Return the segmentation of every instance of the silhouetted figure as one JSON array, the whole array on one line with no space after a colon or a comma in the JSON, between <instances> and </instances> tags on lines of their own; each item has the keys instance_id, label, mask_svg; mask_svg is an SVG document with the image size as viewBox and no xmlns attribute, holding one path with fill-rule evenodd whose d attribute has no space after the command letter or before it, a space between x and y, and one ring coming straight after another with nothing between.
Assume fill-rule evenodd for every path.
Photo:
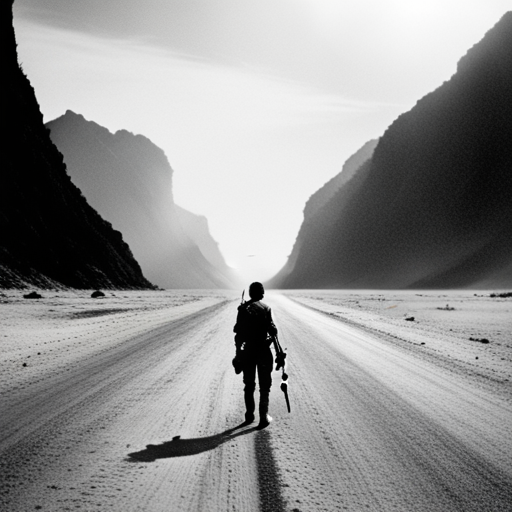
<instances>
[{"instance_id":1,"label":"silhouetted figure","mask_svg":"<svg viewBox=\"0 0 512 512\"><path fill-rule=\"evenodd\" d=\"M258 376L260 394L259 411L260 422L258 428L265 428L273 419L268 415L269 397L272 381L271 377L273 362L273 356L270 348L273 338L277 333L277 329L273 322L270 308L260 300L264 298L264 288L262 284L254 281L249 288L250 300L241 304L238 308L237 320L234 327L237 358L244 360L242 365L244 388L244 395L246 410L245 416L246 424L254 422L255 403L254 398L256 371Z\"/></svg>"}]
</instances>

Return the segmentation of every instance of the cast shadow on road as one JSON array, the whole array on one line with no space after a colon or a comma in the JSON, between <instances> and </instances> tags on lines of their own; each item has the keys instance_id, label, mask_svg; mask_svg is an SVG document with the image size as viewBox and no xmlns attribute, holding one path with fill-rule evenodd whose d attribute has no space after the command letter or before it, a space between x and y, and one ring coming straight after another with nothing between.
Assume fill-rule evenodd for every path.
<instances>
[{"instance_id":1,"label":"cast shadow on road","mask_svg":"<svg viewBox=\"0 0 512 512\"><path fill-rule=\"evenodd\" d=\"M153 462L157 459L188 456L197 454L214 449L222 444L239 436L248 434L258 430L257 426L241 430L247 424L243 423L242 424L218 434L212 436L187 439L183 439L179 436L176 436L171 440L158 445L147 445L146 449L128 454L128 461L135 462Z\"/></svg>"}]
</instances>

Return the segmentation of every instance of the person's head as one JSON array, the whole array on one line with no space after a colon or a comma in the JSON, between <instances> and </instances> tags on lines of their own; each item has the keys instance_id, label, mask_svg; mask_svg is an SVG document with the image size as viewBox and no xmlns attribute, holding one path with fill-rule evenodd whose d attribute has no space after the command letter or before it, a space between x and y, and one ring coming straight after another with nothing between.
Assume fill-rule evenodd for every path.
<instances>
[{"instance_id":1,"label":"person's head","mask_svg":"<svg viewBox=\"0 0 512 512\"><path fill-rule=\"evenodd\" d=\"M262 284L258 282L254 282L250 285L249 290L249 294L251 298L252 299L256 301L261 300L264 296L264 292L265 292L264 288Z\"/></svg>"}]
</instances>

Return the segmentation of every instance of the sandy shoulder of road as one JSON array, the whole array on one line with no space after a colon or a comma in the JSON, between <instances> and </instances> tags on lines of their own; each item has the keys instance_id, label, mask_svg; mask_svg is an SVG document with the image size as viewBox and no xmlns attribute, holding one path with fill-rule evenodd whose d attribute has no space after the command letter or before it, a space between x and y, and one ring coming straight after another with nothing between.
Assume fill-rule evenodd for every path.
<instances>
[{"instance_id":1,"label":"sandy shoulder of road","mask_svg":"<svg viewBox=\"0 0 512 512\"><path fill-rule=\"evenodd\" d=\"M501 387L509 388L512 378L512 297L499 297L500 292L464 291L356 291L303 290L283 292L289 297L307 306L314 308L357 327L362 328L403 346L447 361L463 370L476 374Z\"/></svg>"},{"instance_id":2,"label":"sandy shoulder of road","mask_svg":"<svg viewBox=\"0 0 512 512\"><path fill-rule=\"evenodd\" d=\"M200 310L236 296L228 291L191 290L151 291L105 291L105 297L91 298L92 290L36 290L43 297L39 299L25 299L26 290L0 290L0 373L0 390L12 398L12 392L38 381L42 376L65 370L68 365L93 353L118 344L142 331L160 326L169 321Z\"/></svg>"}]
</instances>

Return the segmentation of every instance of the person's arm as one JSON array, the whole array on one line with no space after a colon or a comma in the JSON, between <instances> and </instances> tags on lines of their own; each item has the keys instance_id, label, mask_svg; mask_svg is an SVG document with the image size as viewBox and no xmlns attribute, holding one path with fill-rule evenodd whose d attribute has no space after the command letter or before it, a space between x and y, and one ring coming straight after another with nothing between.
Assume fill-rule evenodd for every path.
<instances>
[{"instance_id":1,"label":"person's arm","mask_svg":"<svg viewBox=\"0 0 512 512\"><path fill-rule=\"evenodd\" d=\"M234 334L235 332L235 337L234 337L236 349L238 351L240 350L244 342L244 340L242 334L242 327L243 323L239 320L241 320L241 306L238 307L237 319L233 329Z\"/></svg>"},{"instance_id":2,"label":"person's arm","mask_svg":"<svg viewBox=\"0 0 512 512\"><path fill-rule=\"evenodd\" d=\"M238 308L237 316L235 326L234 324L233 332L239 334L241 331L242 322L240 321L241 319L241 304Z\"/></svg>"}]
</instances>

